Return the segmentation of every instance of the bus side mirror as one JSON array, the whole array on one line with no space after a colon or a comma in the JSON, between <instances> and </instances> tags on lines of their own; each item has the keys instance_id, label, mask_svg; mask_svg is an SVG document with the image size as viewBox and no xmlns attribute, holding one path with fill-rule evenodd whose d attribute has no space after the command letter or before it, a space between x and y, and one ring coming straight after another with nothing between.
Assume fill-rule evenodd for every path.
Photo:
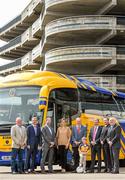
<instances>
[{"instance_id":1,"label":"bus side mirror","mask_svg":"<svg viewBox=\"0 0 125 180\"><path fill-rule=\"evenodd\" d=\"M45 108L47 105L48 98L49 92L48 86L43 86L40 91L39 105L39 109L41 110L45 109Z\"/></svg>"}]
</instances>

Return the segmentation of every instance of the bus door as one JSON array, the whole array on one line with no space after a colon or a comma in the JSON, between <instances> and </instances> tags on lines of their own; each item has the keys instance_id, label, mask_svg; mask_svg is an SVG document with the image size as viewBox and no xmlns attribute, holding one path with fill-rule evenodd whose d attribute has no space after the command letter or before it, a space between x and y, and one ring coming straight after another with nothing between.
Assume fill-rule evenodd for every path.
<instances>
[{"instance_id":1,"label":"bus door","mask_svg":"<svg viewBox=\"0 0 125 180\"><path fill-rule=\"evenodd\" d=\"M63 101L57 100L56 104L55 105L56 120L57 124L56 126L58 127L59 125L59 121L60 123L61 118L65 118L67 121L68 126L71 126L72 124L72 120L73 120L80 115L78 115L78 104L77 102L73 102Z\"/></svg>"},{"instance_id":2,"label":"bus door","mask_svg":"<svg viewBox=\"0 0 125 180\"><path fill-rule=\"evenodd\" d=\"M59 122L61 118L66 118L68 121L68 125L71 125L72 121L72 117L75 115L78 115L78 98L76 89L66 88L59 88L61 89L56 89L51 92L49 98L48 107L48 111L47 115L51 117L52 117L53 122L53 126L55 130L56 130L59 125Z\"/></svg>"},{"instance_id":3,"label":"bus door","mask_svg":"<svg viewBox=\"0 0 125 180\"><path fill-rule=\"evenodd\" d=\"M47 116L51 117L52 119L52 126L54 129L56 133L57 128L59 127L59 123L61 119L61 118L65 118L66 119L69 126L73 125L72 124L72 120L79 116L78 113L77 107L78 108L76 101L74 104L73 102L71 103L63 101L59 101L57 100L55 101L49 101L48 105L48 109Z\"/></svg>"},{"instance_id":4,"label":"bus door","mask_svg":"<svg viewBox=\"0 0 125 180\"><path fill-rule=\"evenodd\" d=\"M69 105L65 103L65 105L62 101L62 103L57 101L49 101L48 105L48 109L47 116L51 117L52 119L52 126L54 129L56 133L57 128L59 127L59 123L61 119L62 118L66 118L68 120L68 124L71 124L71 109L70 105Z\"/></svg>"}]
</instances>

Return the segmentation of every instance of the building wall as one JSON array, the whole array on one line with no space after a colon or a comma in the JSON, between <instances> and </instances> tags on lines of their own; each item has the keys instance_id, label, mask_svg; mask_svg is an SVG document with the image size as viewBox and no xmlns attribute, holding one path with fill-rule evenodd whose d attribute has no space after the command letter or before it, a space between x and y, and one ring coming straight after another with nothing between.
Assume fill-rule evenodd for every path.
<instances>
[{"instance_id":1,"label":"building wall","mask_svg":"<svg viewBox=\"0 0 125 180\"><path fill-rule=\"evenodd\" d=\"M5 75L18 71L24 70L35 69L48 70L70 74L91 76L100 76L102 82L105 74L112 77L114 83L118 84L114 77L117 75L124 75L125 63L125 0L60 0L32 0L30 4L25 8L21 14L3 27L0 28L0 38L5 41L7 41L6 45L0 48L0 57L11 60L13 61L7 65L0 67L0 74ZM122 86L121 90L124 89Z\"/></svg>"}]
</instances>

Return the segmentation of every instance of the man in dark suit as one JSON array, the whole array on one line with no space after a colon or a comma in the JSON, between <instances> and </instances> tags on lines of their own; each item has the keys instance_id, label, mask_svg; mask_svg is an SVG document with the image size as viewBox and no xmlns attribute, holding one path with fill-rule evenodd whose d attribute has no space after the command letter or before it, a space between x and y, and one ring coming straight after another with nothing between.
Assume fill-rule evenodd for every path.
<instances>
[{"instance_id":1,"label":"man in dark suit","mask_svg":"<svg viewBox=\"0 0 125 180\"><path fill-rule=\"evenodd\" d=\"M45 166L46 159L48 156L48 168L49 172L48 170L49 173L53 173L53 168L52 166L54 153L55 137L54 129L51 126L51 118L49 117L47 117L45 126L42 128L42 132L43 146L42 148L43 152L42 150L41 166L41 173L45 173L45 169L44 165Z\"/></svg>"},{"instance_id":2,"label":"man in dark suit","mask_svg":"<svg viewBox=\"0 0 125 180\"><path fill-rule=\"evenodd\" d=\"M82 138L87 136L87 127L82 125L81 123L81 119L80 118L76 118L76 127L75 125L72 129L72 146L73 150L74 162L74 171L79 165L79 154L78 149L79 145L81 142Z\"/></svg>"},{"instance_id":3,"label":"man in dark suit","mask_svg":"<svg viewBox=\"0 0 125 180\"><path fill-rule=\"evenodd\" d=\"M38 149L38 145L40 149L41 145L41 139L40 141L41 135L41 130L39 126L38 127L38 122L37 117L33 117L32 120L32 125L29 125L27 129L27 149L26 164L26 172L28 173L29 168L31 173L35 173L35 164L36 156ZM31 165L30 163L31 160Z\"/></svg>"},{"instance_id":4,"label":"man in dark suit","mask_svg":"<svg viewBox=\"0 0 125 180\"><path fill-rule=\"evenodd\" d=\"M97 120L94 120L94 125L90 130L89 139L91 147L91 160L90 173L94 173L94 168L96 156L97 154L98 160L98 171L96 172L100 173L101 171L101 149L100 136L102 131L102 127L100 126L99 125L99 119L95 119Z\"/></svg>"},{"instance_id":5,"label":"man in dark suit","mask_svg":"<svg viewBox=\"0 0 125 180\"><path fill-rule=\"evenodd\" d=\"M119 173L119 156L121 144L120 143L121 131L121 127L117 124L117 120L113 117L112 117L109 119L110 127L108 131L107 137L107 141L109 145L110 149L111 160L112 166L112 173L117 174Z\"/></svg>"},{"instance_id":6,"label":"man in dark suit","mask_svg":"<svg viewBox=\"0 0 125 180\"><path fill-rule=\"evenodd\" d=\"M107 136L109 128L110 128L109 119L108 117L104 117L103 120L105 125L104 126L102 129L102 130L101 134L100 139L102 146L103 150L103 154L105 165L104 173L105 172L111 172L112 168L111 163L110 151L109 144L107 142Z\"/></svg>"}]
</instances>

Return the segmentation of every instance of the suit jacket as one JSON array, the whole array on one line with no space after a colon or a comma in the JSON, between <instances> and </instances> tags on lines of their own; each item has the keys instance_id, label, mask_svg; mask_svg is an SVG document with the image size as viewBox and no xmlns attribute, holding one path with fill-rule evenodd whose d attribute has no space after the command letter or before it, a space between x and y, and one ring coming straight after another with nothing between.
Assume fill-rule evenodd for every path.
<instances>
[{"instance_id":1,"label":"suit jacket","mask_svg":"<svg viewBox=\"0 0 125 180\"><path fill-rule=\"evenodd\" d=\"M27 128L27 145L30 145L30 148L33 148L38 146L39 144L41 147L41 138L40 140L41 136L41 130L39 126L35 126L37 127L37 133L35 136L35 131L33 125L29 125Z\"/></svg>"},{"instance_id":2,"label":"suit jacket","mask_svg":"<svg viewBox=\"0 0 125 180\"><path fill-rule=\"evenodd\" d=\"M87 127L86 126L82 126L81 124L81 128L80 133L78 133L77 128L77 126L74 126L72 129L72 146L74 147L78 146L74 143L76 141L81 142L82 137L86 137L87 135Z\"/></svg>"},{"instance_id":3,"label":"suit jacket","mask_svg":"<svg viewBox=\"0 0 125 180\"><path fill-rule=\"evenodd\" d=\"M12 125L11 132L12 144L12 148L18 148L19 149L20 148L20 144L26 144L27 138L26 128L23 126L21 126L21 130L20 132L20 127L18 125L14 125L13 127ZM21 149L24 149L25 147L26 146L22 146Z\"/></svg>"},{"instance_id":4,"label":"suit jacket","mask_svg":"<svg viewBox=\"0 0 125 180\"><path fill-rule=\"evenodd\" d=\"M112 143L112 147L120 148L121 144L120 145L121 131L121 127L120 126L116 124L117 125L114 125L112 129L110 128L109 128L107 136L107 141L111 141Z\"/></svg>"},{"instance_id":5,"label":"suit jacket","mask_svg":"<svg viewBox=\"0 0 125 180\"><path fill-rule=\"evenodd\" d=\"M108 129L110 128L110 125L106 125L108 126L104 126L102 129L101 136L100 137L100 141L103 141L103 145L108 145L107 140Z\"/></svg>"},{"instance_id":6,"label":"suit jacket","mask_svg":"<svg viewBox=\"0 0 125 180\"><path fill-rule=\"evenodd\" d=\"M102 127L100 126L98 126L98 129L96 133L95 141L96 145L97 145L101 146L100 139L101 134L102 130ZM90 145L92 140L93 142L93 138L94 128L93 126L90 130L89 137Z\"/></svg>"},{"instance_id":7,"label":"suit jacket","mask_svg":"<svg viewBox=\"0 0 125 180\"><path fill-rule=\"evenodd\" d=\"M43 146L47 148L49 147L51 142L55 142L55 133L53 128L51 127L50 126L51 131L50 133L50 131L49 128L45 125L42 129L42 141L43 139L42 143L43 141ZM51 132L52 132L52 135L51 133Z\"/></svg>"}]
</instances>

